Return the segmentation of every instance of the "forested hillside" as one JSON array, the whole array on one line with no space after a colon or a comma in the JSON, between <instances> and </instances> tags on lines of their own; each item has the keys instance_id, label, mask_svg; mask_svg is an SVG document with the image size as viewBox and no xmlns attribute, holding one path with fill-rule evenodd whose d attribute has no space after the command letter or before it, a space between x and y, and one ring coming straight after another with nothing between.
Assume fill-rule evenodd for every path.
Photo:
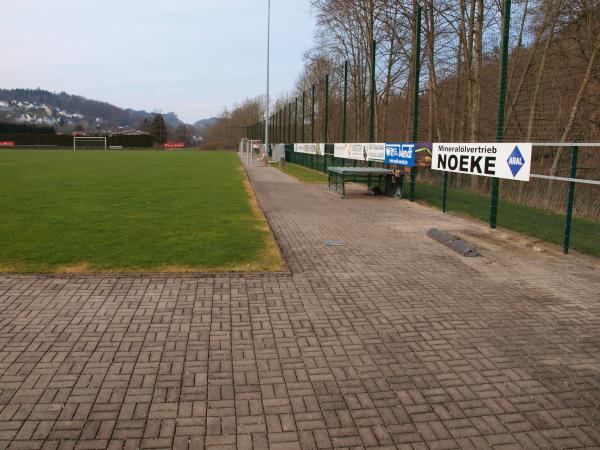
<instances>
[{"instance_id":1,"label":"forested hillside","mask_svg":"<svg viewBox=\"0 0 600 450\"><path fill-rule=\"evenodd\" d=\"M81 96L71 95L64 92L55 93L40 89L0 89L0 120L18 123L27 123L45 125L58 125L59 127L79 125L94 126L100 125L103 129L132 126L136 125L145 119L150 119L153 113L120 108L106 102L91 100ZM169 126L176 127L183 125L175 113L169 113L162 115Z\"/></svg>"}]
</instances>

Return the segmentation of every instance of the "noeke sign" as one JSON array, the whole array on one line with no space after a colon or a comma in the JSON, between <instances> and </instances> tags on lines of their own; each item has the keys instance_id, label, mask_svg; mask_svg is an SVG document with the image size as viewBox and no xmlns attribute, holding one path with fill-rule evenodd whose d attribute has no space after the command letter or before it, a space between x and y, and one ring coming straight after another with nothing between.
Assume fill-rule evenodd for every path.
<instances>
[{"instance_id":1,"label":"noeke sign","mask_svg":"<svg viewBox=\"0 0 600 450\"><path fill-rule=\"evenodd\" d=\"M529 181L531 162L532 144L519 143L436 143L433 145L432 160L432 169L474 175L524 181Z\"/></svg>"}]
</instances>

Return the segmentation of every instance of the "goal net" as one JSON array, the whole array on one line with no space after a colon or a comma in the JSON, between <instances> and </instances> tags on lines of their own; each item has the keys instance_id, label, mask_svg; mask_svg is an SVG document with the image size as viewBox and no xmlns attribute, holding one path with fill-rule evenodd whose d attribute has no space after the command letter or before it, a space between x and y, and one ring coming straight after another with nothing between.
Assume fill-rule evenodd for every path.
<instances>
[{"instance_id":1,"label":"goal net","mask_svg":"<svg viewBox=\"0 0 600 450\"><path fill-rule=\"evenodd\" d=\"M95 150L99 149L106 150L107 148L107 137L73 137L73 146L74 150Z\"/></svg>"}]
</instances>

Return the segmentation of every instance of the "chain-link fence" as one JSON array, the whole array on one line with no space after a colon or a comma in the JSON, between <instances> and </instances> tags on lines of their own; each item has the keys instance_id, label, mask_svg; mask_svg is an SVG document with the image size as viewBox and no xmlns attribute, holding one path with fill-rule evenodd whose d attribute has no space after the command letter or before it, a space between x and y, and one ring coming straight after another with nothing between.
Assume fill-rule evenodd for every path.
<instances>
[{"instance_id":1,"label":"chain-link fence","mask_svg":"<svg viewBox=\"0 0 600 450\"><path fill-rule=\"evenodd\" d=\"M600 147L587 146L571 147L544 145L534 145L532 157L532 179L528 182L501 180L497 225L548 242L563 246L565 252L572 249L600 258ZM491 179L482 177L423 169L418 169L415 192L417 200L453 213L463 214L487 222L490 218L491 188ZM317 155L293 152L293 145L286 145L286 161L325 173L329 167L362 167L369 164L365 161L336 158L333 154ZM390 168L387 164L372 161L371 166ZM544 175L551 172L554 165L556 176ZM554 178L537 178L541 176ZM406 188L405 197L409 195Z\"/></svg>"}]
</instances>

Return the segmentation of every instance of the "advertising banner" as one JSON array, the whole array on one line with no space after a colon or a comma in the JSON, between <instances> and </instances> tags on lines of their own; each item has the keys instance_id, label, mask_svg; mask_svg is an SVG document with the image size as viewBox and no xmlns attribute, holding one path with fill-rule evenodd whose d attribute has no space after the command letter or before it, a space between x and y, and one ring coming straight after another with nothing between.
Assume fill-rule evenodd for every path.
<instances>
[{"instance_id":1,"label":"advertising banner","mask_svg":"<svg viewBox=\"0 0 600 450\"><path fill-rule=\"evenodd\" d=\"M397 142L395 143L386 143L385 154L385 163L390 164L402 165L409 167L430 167L432 158L432 143Z\"/></svg>"},{"instance_id":2,"label":"advertising banner","mask_svg":"<svg viewBox=\"0 0 600 450\"><path fill-rule=\"evenodd\" d=\"M370 161L384 161L385 153L385 143L354 143L350 144L334 144L334 156L338 158L343 158L355 160Z\"/></svg>"},{"instance_id":3,"label":"advertising banner","mask_svg":"<svg viewBox=\"0 0 600 450\"><path fill-rule=\"evenodd\" d=\"M318 154L319 146L319 144L309 143L304 143L300 144L294 144L294 152L300 153L311 154L315 155Z\"/></svg>"},{"instance_id":4,"label":"advertising banner","mask_svg":"<svg viewBox=\"0 0 600 450\"><path fill-rule=\"evenodd\" d=\"M0 147L8 147L15 146L15 142L11 141L0 141Z\"/></svg>"},{"instance_id":5,"label":"advertising banner","mask_svg":"<svg viewBox=\"0 0 600 450\"><path fill-rule=\"evenodd\" d=\"M415 143L386 143L385 152L385 163L390 164L405 165L403 166L413 167L415 159Z\"/></svg>"},{"instance_id":6,"label":"advertising banner","mask_svg":"<svg viewBox=\"0 0 600 450\"><path fill-rule=\"evenodd\" d=\"M529 181L531 164L532 144L528 143L437 143L433 145L432 169L474 175L524 181Z\"/></svg>"},{"instance_id":7,"label":"advertising banner","mask_svg":"<svg viewBox=\"0 0 600 450\"><path fill-rule=\"evenodd\" d=\"M166 149L175 148L183 148L185 147L185 143L181 142L167 142L163 144L163 148L168 148Z\"/></svg>"}]
</instances>

